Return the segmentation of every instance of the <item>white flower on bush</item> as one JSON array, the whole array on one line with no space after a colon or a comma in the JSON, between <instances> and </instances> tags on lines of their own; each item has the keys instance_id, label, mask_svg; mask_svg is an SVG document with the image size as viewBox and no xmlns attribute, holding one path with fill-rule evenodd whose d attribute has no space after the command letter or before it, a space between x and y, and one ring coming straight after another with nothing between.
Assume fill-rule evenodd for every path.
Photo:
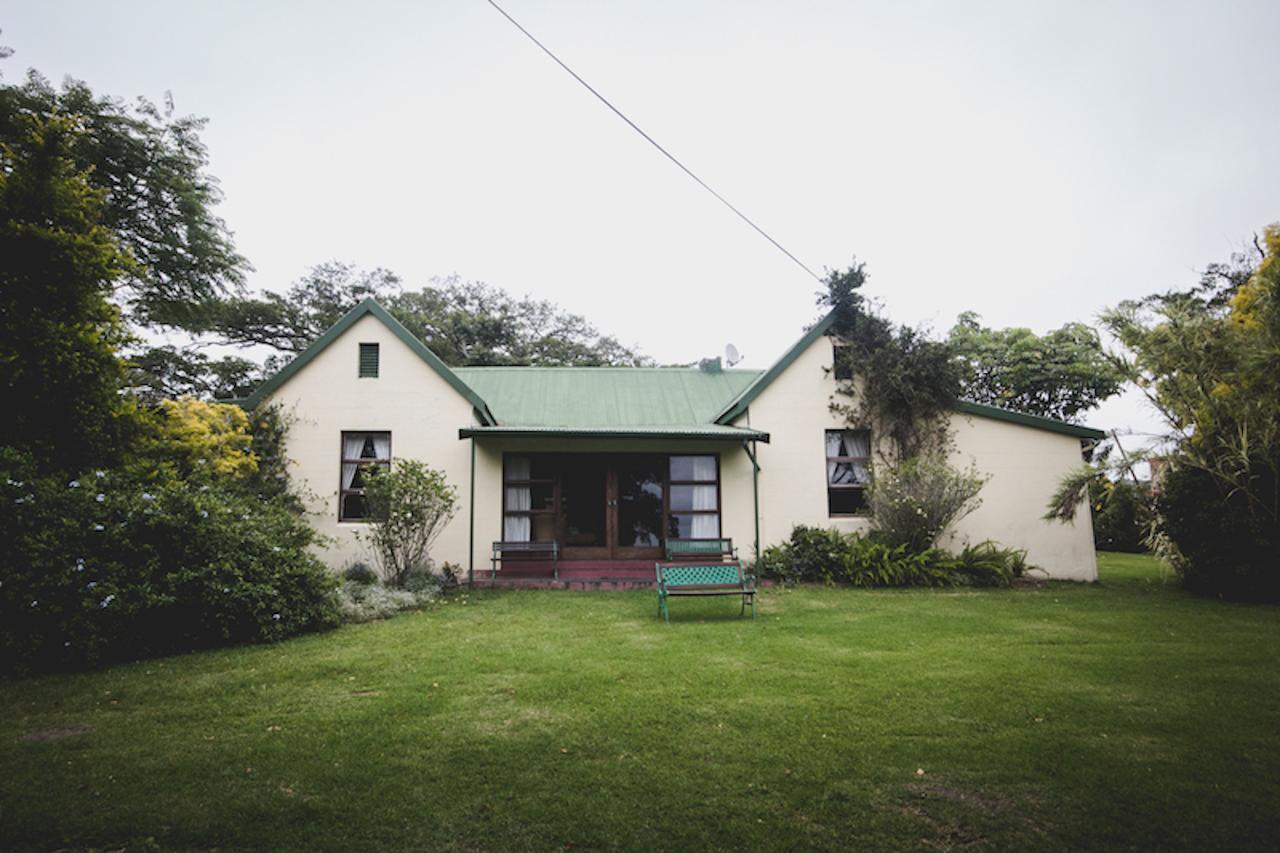
<instances>
[{"instance_id":1,"label":"white flower on bush","mask_svg":"<svg viewBox=\"0 0 1280 853\"><path fill-rule=\"evenodd\" d=\"M104 525L100 524L95 524L92 526L92 530L100 532L105 530Z\"/></svg>"},{"instance_id":2,"label":"white flower on bush","mask_svg":"<svg viewBox=\"0 0 1280 853\"><path fill-rule=\"evenodd\" d=\"M114 594L108 594L100 603L100 607L104 608L108 607L115 598Z\"/></svg>"},{"instance_id":3,"label":"white flower on bush","mask_svg":"<svg viewBox=\"0 0 1280 853\"><path fill-rule=\"evenodd\" d=\"M143 492L141 496L142 500L147 501L153 501L154 497L151 493L147 492Z\"/></svg>"},{"instance_id":4,"label":"white flower on bush","mask_svg":"<svg viewBox=\"0 0 1280 853\"><path fill-rule=\"evenodd\" d=\"M80 483L79 479L74 479L68 483L68 488L79 488L81 484Z\"/></svg>"},{"instance_id":5,"label":"white flower on bush","mask_svg":"<svg viewBox=\"0 0 1280 853\"><path fill-rule=\"evenodd\" d=\"M95 500L100 503L105 502L105 494L99 493L95 495Z\"/></svg>"},{"instance_id":6,"label":"white flower on bush","mask_svg":"<svg viewBox=\"0 0 1280 853\"><path fill-rule=\"evenodd\" d=\"M102 479L106 477L106 471L102 470L95 471L95 475L98 479Z\"/></svg>"}]
</instances>

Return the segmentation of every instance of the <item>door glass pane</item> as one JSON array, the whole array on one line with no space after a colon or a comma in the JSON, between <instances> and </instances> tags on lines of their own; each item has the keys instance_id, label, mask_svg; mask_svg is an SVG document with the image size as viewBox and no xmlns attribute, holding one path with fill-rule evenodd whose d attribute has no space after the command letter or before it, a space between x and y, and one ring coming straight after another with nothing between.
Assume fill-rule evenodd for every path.
<instances>
[{"instance_id":1,"label":"door glass pane","mask_svg":"<svg viewBox=\"0 0 1280 853\"><path fill-rule=\"evenodd\" d=\"M659 547L662 541L663 479L664 458L660 457L638 456L619 457L616 465L618 488L618 547Z\"/></svg>"},{"instance_id":2,"label":"door glass pane","mask_svg":"<svg viewBox=\"0 0 1280 853\"><path fill-rule=\"evenodd\" d=\"M607 545L606 528L606 495L607 471L603 458L586 455L574 456L563 456L562 481L562 499L565 529L563 546L568 547L603 547Z\"/></svg>"}]
</instances>

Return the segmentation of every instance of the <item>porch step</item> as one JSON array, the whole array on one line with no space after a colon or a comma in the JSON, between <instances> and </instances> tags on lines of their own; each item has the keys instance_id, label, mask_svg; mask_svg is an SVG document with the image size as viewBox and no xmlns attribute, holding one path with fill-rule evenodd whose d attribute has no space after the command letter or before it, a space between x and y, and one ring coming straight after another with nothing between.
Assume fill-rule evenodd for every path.
<instances>
[{"instance_id":1,"label":"porch step","mask_svg":"<svg viewBox=\"0 0 1280 853\"><path fill-rule=\"evenodd\" d=\"M476 578L474 585L478 588L533 589L554 589L588 591L623 591L641 589L653 589L655 585L654 579L611 577L566 576L562 573L559 579L548 577L517 577L500 575L496 578Z\"/></svg>"}]
</instances>

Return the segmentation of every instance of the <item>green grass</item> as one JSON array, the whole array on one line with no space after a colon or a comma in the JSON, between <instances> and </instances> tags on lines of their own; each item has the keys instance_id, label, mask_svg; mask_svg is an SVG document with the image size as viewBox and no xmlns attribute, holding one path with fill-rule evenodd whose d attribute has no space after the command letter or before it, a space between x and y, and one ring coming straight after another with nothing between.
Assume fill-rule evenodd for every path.
<instances>
[{"instance_id":1,"label":"green grass","mask_svg":"<svg viewBox=\"0 0 1280 853\"><path fill-rule=\"evenodd\" d=\"M1159 564L1147 557L1102 555L1102 583L1007 591L766 590L758 622L740 620L730 600L676 600L670 627L656 618L653 593L515 592L473 596L418 613L271 646L212 652L116 667L103 672L0 683L0 847L117 846L332 849L777 848L1181 848L1265 847L1280 839L1280 609L1191 598L1163 580ZM82 734L27 740L32 731L88 726Z\"/></svg>"}]
</instances>

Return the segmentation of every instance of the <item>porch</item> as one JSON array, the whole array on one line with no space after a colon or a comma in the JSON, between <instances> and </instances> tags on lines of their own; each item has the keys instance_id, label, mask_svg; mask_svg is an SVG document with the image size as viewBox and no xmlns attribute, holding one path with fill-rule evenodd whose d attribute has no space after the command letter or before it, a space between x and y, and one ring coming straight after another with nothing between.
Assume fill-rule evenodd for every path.
<instances>
[{"instance_id":1,"label":"porch","mask_svg":"<svg viewBox=\"0 0 1280 853\"><path fill-rule=\"evenodd\" d=\"M755 497L749 447L722 442L553 442L521 440L474 443L484 474L477 480L473 562L468 577L475 586L571 589L629 589L654 587L654 564L667 558L668 549L694 549L738 535L749 557L753 543ZM721 560L719 550L702 558Z\"/></svg>"},{"instance_id":2,"label":"porch","mask_svg":"<svg viewBox=\"0 0 1280 853\"><path fill-rule=\"evenodd\" d=\"M654 559L590 560L561 560L555 563L549 560L507 560L499 571L477 571L474 583L475 587L498 588L604 590L623 590L653 588L655 584Z\"/></svg>"}]
</instances>

